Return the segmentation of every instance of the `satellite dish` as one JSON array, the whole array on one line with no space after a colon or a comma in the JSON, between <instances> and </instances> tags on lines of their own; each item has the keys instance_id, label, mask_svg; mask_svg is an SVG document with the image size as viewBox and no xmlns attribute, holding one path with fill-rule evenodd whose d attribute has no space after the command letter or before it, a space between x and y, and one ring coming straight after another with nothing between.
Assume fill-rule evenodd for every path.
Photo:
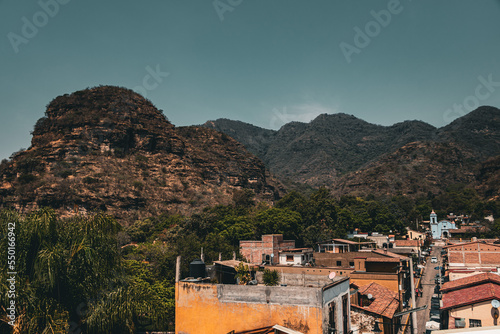
<instances>
[{"instance_id":1,"label":"satellite dish","mask_svg":"<svg viewBox=\"0 0 500 334\"><path fill-rule=\"evenodd\" d=\"M336 277L336 273L335 272L331 272L328 276L328 278L332 280Z\"/></svg>"},{"instance_id":2,"label":"satellite dish","mask_svg":"<svg viewBox=\"0 0 500 334\"><path fill-rule=\"evenodd\" d=\"M496 309L500 307L500 301L495 299L491 301L491 303L492 307Z\"/></svg>"},{"instance_id":3,"label":"satellite dish","mask_svg":"<svg viewBox=\"0 0 500 334\"><path fill-rule=\"evenodd\" d=\"M367 297L369 300L373 299L373 298L372 294L368 294Z\"/></svg>"}]
</instances>

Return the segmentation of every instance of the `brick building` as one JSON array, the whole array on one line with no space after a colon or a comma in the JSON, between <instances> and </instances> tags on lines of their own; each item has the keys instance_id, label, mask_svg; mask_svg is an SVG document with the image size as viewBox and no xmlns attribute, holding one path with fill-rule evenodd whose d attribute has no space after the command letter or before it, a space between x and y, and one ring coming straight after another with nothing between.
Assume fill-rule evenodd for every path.
<instances>
[{"instance_id":1,"label":"brick building","mask_svg":"<svg viewBox=\"0 0 500 334\"><path fill-rule=\"evenodd\" d=\"M475 242L462 243L443 247L447 251L448 265L450 270L461 268L493 268L500 267L500 245L479 241L473 241Z\"/></svg>"},{"instance_id":2,"label":"brick building","mask_svg":"<svg viewBox=\"0 0 500 334\"><path fill-rule=\"evenodd\" d=\"M279 252L282 251L295 248L295 240L283 240L283 234L271 234L269 235L263 235L261 241L240 241L240 253L249 263L254 264L263 264L261 263L275 264L279 263Z\"/></svg>"}]
</instances>

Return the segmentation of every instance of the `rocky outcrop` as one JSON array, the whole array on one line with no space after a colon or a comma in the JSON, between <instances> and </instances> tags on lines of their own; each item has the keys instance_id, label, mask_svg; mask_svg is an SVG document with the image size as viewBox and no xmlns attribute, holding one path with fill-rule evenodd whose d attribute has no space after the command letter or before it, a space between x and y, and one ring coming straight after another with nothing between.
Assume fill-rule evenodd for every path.
<instances>
[{"instance_id":1,"label":"rocky outcrop","mask_svg":"<svg viewBox=\"0 0 500 334\"><path fill-rule=\"evenodd\" d=\"M275 182L266 171L263 163L233 139L214 130L197 127L175 128L152 103L131 90L110 86L102 86L56 97L48 106L44 117L37 122L34 128L31 146L26 150L15 154L0 166L0 206L5 207L15 207L22 210L29 210L44 206L55 207L61 214L70 215L76 212L102 210L116 217L125 224L144 217L168 212L188 214L210 205L231 203L234 190L245 188L253 190L259 200L272 201L279 196L279 183Z\"/></svg>"}]
</instances>

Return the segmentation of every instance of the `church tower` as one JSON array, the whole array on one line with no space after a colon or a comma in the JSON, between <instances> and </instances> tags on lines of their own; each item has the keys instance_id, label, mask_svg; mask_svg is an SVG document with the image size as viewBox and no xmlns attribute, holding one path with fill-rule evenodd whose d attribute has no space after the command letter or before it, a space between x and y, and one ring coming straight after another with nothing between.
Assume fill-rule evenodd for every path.
<instances>
[{"instance_id":1,"label":"church tower","mask_svg":"<svg viewBox=\"0 0 500 334\"><path fill-rule=\"evenodd\" d=\"M437 215L434 211L433 209L430 215L430 224L437 224Z\"/></svg>"}]
</instances>

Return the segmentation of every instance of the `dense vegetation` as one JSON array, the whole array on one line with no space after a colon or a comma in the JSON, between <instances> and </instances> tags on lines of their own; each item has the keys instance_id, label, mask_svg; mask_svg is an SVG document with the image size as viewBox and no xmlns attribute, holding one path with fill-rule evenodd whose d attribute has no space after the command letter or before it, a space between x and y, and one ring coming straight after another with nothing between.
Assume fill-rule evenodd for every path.
<instances>
[{"instance_id":1,"label":"dense vegetation","mask_svg":"<svg viewBox=\"0 0 500 334\"><path fill-rule=\"evenodd\" d=\"M69 331L75 333L125 333L151 329L162 330L172 329L174 318L174 266L177 255L183 256L182 275L187 277L189 261L198 258L202 247L207 264L218 259L220 253L223 259L228 259L238 252L239 240L260 239L262 234L281 233L288 239L295 239L298 246L313 246L320 240L337 237L344 238L347 231L357 228L364 232L404 233L407 226L415 228L417 221L426 220L433 208L442 219L449 212L469 214L473 220L479 220L486 215L500 216L500 201L483 202L473 189L458 185L448 189L438 196L430 195L414 200L400 195L392 198L358 197L349 196L334 198L327 189L322 188L307 196L292 191L273 206L255 202L253 192L249 190L235 191L232 204L209 207L192 217L165 214L141 220L124 229L112 218L101 214L89 217L78 216L66 219L58 218L52 209L44 209L25 215L10 211L1 212L0 250L4 257L7 252L8 222L16 222L16 305L17 315L14 333L53 333ZM2 293L0 300L1 315L0 330L7 332L5 309L8 302L7 293ZM3 260L0 275L0 291L7 291L7 263ZM498 236L500 232L500 219L490 226L491 231L478 237ZM269 284L275 284L279 277L270 277Z\"/></svg>"}]
</instances>

